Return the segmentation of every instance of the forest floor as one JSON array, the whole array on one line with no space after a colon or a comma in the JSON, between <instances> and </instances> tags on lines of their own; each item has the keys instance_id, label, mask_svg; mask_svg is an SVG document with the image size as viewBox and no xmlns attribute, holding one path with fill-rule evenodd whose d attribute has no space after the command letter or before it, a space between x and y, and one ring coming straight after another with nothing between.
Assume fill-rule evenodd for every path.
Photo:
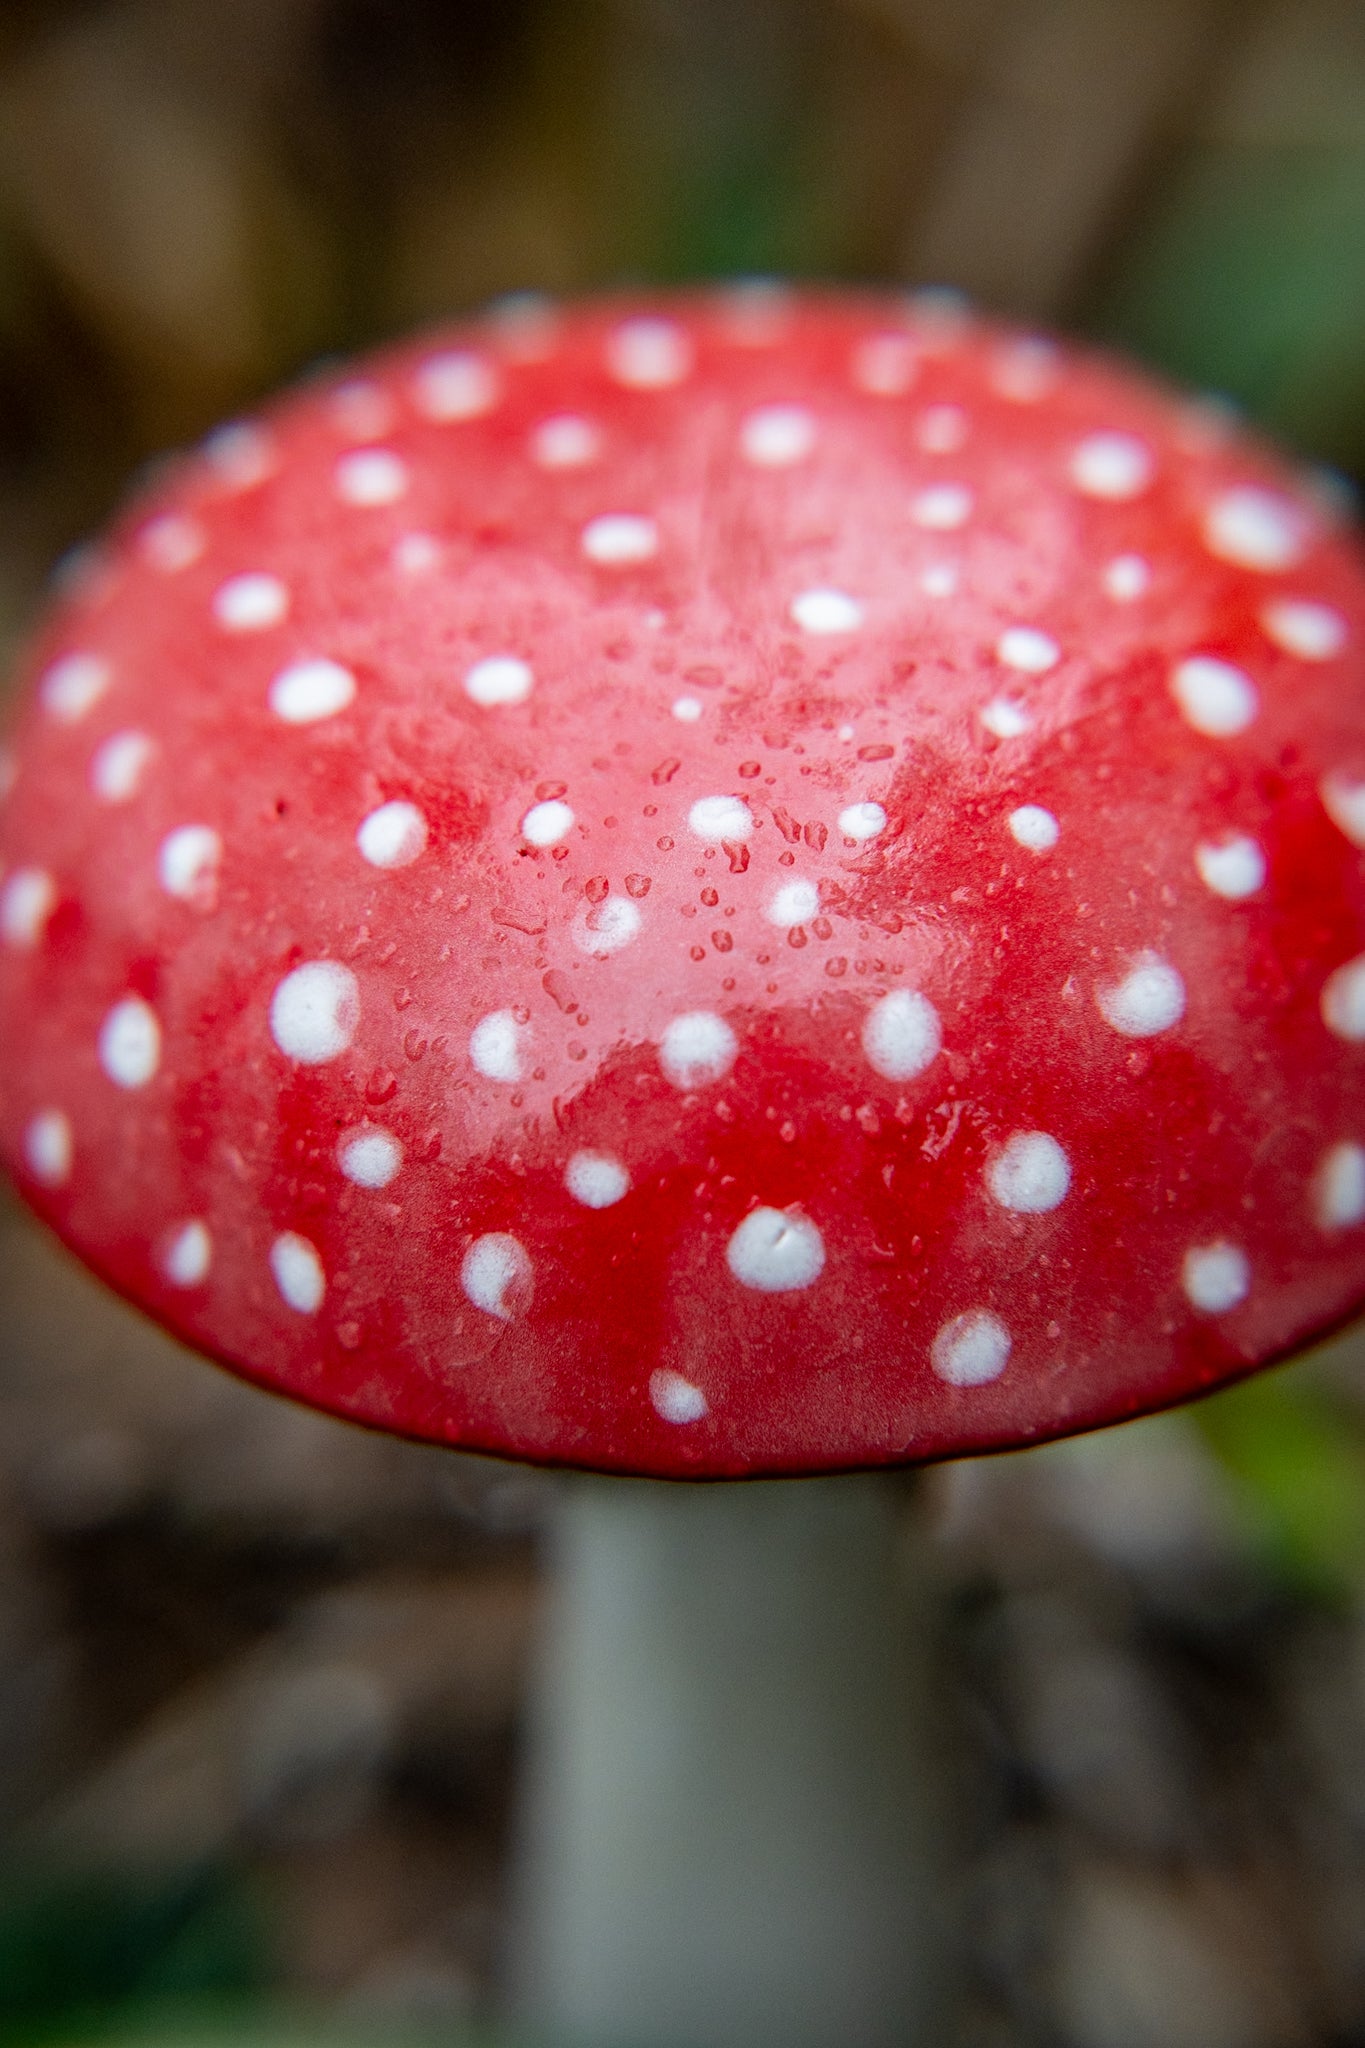
<instances>
[{"instance_id":1,"label":"forest floor","mask_svg":"<svg viewBox=\"0 0 1365 2048\"><path fill-rule=\"evenodd\" d=\"M505 1934L520 1717L541 1592L540 1548L556 1481L541 1474L371 1436L265 1396L184 1355L102 1291L10 1205L0 1212L0 1996L0 2040L74 2039L85 2025L116 2030L170 2000L219 2014L307 2013L328 2026L433 2029L449 2042L492 2011ZM972 1987L963 2048L1350 2048L1365 2041L1365 1616L1350 1598L1283 1568L1201 1428L1183 1413L1037 1452L942 1468L907 1497L907 1511L931 1517L947 1590L946 1684L963 1743ZM1357 1338L1297 1371L1360 1397L1365 1349Z\"/></svg>"}]
</instances>

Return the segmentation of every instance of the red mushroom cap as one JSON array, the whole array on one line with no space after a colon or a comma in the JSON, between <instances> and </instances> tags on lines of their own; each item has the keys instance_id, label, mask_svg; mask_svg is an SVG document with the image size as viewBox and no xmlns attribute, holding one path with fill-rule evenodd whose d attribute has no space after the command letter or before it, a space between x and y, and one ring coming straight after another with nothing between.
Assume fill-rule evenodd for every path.
<instances>
[{"instance_id":1,"label":"red mushroom cap","mask_svg":"<svg viewBox=\"0 0 1365 2048\"><path fill-rule=\"evenodd\" d=\"M674 1476L796 1471L914 1460L1049 1437L1177 1401L1265 1362L1348 1316L1365 1296L1365 575L1323 500L1225 422L1107 363L966 320L951 304L741 294L639 309L526 309L314 384L169 470L80 571L35 644L0 839L0 1136L25 1195L85 1259L164 1324L263 1383L383 1428L521 1457Z\"/></svg>"}]
</instances>

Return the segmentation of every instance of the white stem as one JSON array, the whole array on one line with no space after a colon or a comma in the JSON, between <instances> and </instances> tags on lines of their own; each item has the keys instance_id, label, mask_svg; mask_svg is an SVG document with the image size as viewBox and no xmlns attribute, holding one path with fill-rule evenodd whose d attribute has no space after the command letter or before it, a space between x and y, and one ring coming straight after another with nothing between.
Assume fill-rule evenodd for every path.
<instances>
[{"instance_id":1,"label":"white stem","mask_svg":"<svg viewBox=\"0 0 1365 2048\"><path fill-rule=\"evenodd\" d=\"M556 1573L530 1735L514 1999L518 2014L552 2039L655 2048L914 2048L943 2039L943 2014L954 1976L952 1883L945 1856L949 1772L936 1715L933 1571L908 1558L904 1488L880 1476L698 1486L576 1478L564 1484L553 1561Z\"/></svg>"}]
</instances>

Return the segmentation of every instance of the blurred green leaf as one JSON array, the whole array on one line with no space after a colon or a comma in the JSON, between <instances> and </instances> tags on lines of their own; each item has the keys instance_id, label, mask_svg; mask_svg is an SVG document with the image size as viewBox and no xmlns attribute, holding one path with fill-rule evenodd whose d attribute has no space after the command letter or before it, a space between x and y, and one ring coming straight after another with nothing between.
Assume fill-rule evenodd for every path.
<instances>
[{"instance_id":1,"label":"blurred green leaf","mask_svg":"<svg viewBox=\"0 0 1365 2048\"><path fill-rule=\"evenodd\" d=\"M253 2011L235 2018L188 2011L177 2017L157 2017L62 2036L50 2048L517 2048L507 2037L482 2030L414 2030L409 2027L369 2027L347 2022L335 2024L301 2022L292 2016ZM536 2048L547 2048L540 2040Z\"/></svg>"},{"instance_id":2,"label":"blurred green leaf","mask_svg":"<svg viewBox=\"0 0 1365 2048\"><path fill-rule=\"evenodd\" d=\"M1331 1602L1357 1602L1365 1591L1365 1425L1358 1410L1299 1370L1260 1374L1191 1409L1203 1435L1232 1478L1269 1564L1292 1589Z\"/></svg>"},{"instance_id":3,"label":"blurred green leaf","mask_svg":"<svg viewBox=\"0 0 1365 2048\"><path fill-rule=\"evenodd\" d=\"M511 2037L482 2028L416 2027L405 2024L310 2020L291 2010L252 2009L236 2012L193 2007L80 2030L53 2040L48 2048L521 2048ZM556 2048L538 2035L536 2048Z\"/></svg>"},{"instance_id":4,"label":"blurred green leaf","mask_svg":"<svg viewBox=\"0 0 1365 2048\"><path fill-rule=\"evenodd\" d=\"M1273 428L1325 459L1358 470L1365 466L1365 147L1228 143L1197 150L1168 194L1145 219L1090 324L1104 339L1135 351L1180 379L1228 392Z\"/></svg>"},{"instance_id":5,"label":"blurred green leaf","mask_svg":"<svg viewBox=\"0 0 1365 2048\"><path fill-rule=\"evenodd\" d=\"M241 1877L217 1868L138 1877L126 1873L59 1875L10 1873L0 1903L0 2042L45 2039L95 2016L105 2024L126 2008L141 2008L168 1998L238 1998L264 1988L268 1976L264 1920Z\"/></svg>"}]
</instances>

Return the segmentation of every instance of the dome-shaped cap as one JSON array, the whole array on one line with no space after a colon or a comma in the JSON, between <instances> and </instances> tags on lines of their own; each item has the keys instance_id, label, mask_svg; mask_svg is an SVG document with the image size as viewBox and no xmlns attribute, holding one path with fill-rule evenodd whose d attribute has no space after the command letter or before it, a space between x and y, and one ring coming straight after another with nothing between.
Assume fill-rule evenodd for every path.
<instances>
[{"instance_id":1,"label":"dome-shaped cap","mask_svg":"<svg viewBox=\"0 0 1365 2048\"><path fill-rule=\"evenodd\" d=\"M1224 422L1106 363L967 321L952 304L745 294L639 309L528 309L317 383L171 469L82 569L38 636L0 824L0 1136L24 1192L87 1262L167 1326L263 1383L386 1429L534 1459L680 1476L810 1470L912 1460L1044 1438L1179 1400L1280 1354L1351 1314L1365 1295L1365 577L1325 502Z\"/></svg>"}]
</instances>

